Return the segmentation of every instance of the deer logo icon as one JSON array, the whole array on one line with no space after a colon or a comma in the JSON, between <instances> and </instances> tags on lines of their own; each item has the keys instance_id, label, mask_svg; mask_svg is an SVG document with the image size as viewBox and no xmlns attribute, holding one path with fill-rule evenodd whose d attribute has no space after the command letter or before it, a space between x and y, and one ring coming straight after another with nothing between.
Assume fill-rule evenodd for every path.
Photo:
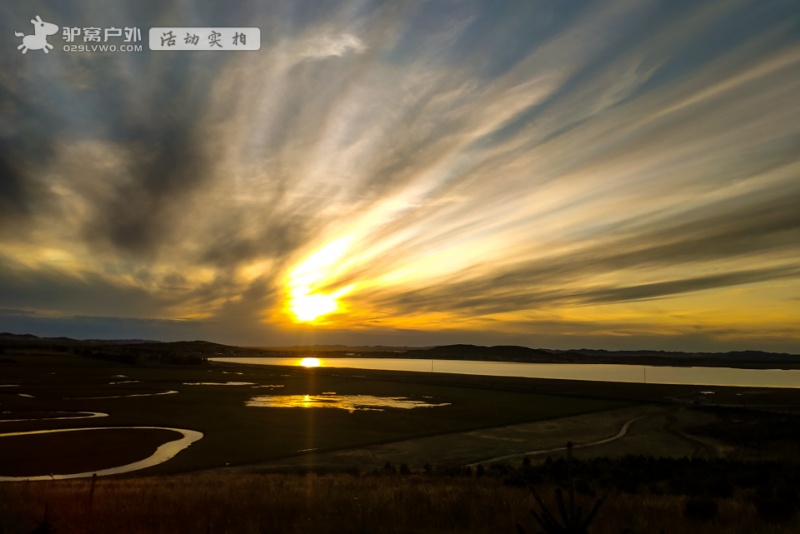
<instances>
[{"instance_id":1,"label":"deer logo icon","mask_svg":"<svg viewBox=\"0 0 800 534\"><path fill-rule=\"evenodd\" d=\"M42 50L47 53L54 47L47 43L47 36L52 35L58 32L59 26L51 23L45 22L38 16L30 21L34 26L34 34L30 35L26 35L20 32L15 32L16 37L23 37L23 43L18 47L24 55L28 50Z\"/></svg>"}]
</instances>

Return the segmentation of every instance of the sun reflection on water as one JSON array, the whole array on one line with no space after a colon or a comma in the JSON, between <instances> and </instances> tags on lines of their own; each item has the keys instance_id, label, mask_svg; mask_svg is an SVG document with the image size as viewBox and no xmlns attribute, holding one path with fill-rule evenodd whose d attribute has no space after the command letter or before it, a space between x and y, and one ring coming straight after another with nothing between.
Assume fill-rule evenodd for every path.
<instances>
[{"instance_id":1,"label":"sun reflection on water","mask_svg":"<svg viewBox=\"0 0 800 534\"><path fill-rule=\"evenodd\" d=\"M299 365L306 368L321 367L321 360L315 357L307 357L300 360Z\"/></svg>"},{"instance_id":2,"label":"sun reflection on water","mask_svg":"<svg viewBox=\"0 0 800 534\"><path fill-rule=\"evenodd\" d=\"M327 393L320 395L270 395L253 397L245 403L247 407L284 408L336 408L346 410L352 413L356 411L385 411L386 408L405 409L438 407L451 405L448 403L433 403L423 400L416 400L403 397L380 397L369 395L340 395Z\"/></svg>"}]
</instances>

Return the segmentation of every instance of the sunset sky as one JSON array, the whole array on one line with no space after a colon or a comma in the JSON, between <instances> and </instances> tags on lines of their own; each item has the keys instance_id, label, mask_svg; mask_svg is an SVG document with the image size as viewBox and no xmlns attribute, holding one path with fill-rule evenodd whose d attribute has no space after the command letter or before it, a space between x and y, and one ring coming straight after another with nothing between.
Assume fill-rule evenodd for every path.
<instances>
[{"instance_id":1,"label":"sunset sky","mask_svg":"<svg viewBox=\"0 0 800 534\"><path fill-rule=\"evenodd\" d=\"M198 339L243 345L339 343L360 345L515 344L533 347L720 351L752 349L800 353L800 1L550 0L322 1L10 1L0 6L3 51L0 60L0 331L86 338ZM61 32L47 38L53 50L17 50L36 16L62 27L139 27L143 38L142 52L66 52ZM260 27L262 44L259 51L149 51L147 42L150 27L233 27Z\"/></svg>"}]
</instances>

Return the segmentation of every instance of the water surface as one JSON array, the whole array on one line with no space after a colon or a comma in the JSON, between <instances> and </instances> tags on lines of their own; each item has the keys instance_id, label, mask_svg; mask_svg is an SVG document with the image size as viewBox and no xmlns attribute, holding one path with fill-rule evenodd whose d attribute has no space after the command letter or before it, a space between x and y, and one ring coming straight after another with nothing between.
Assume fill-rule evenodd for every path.
<instances>
[{"instance_id":1,"label":"water surface","mask_svg":"<svg viewBox=\"0 0 800 534\"><path fill-rule=\"evenodd\" d=\"M90 400L113 399L123 398L144 397L167 395L176 394L180 392L173 390L151 393L128 394L126 395L100 396L90 397L68 397L64 399L71 400Z\"/></svg>"},{"instance_id":2,"label":"water surface","mask_svg":"<svg viewBox=\"0 0 800 534\"><path fill-rule=\"evenodd\" d=\"M333 408L346 410L352 413L358 410L365 411L383 411L387 408L406 409L439 407L450 405L450 403L433 403L421 400L415 400L404 397L381 397L369 395L338 395L334 392L326 392L321 395L269 395L253 397L245 403L247 407L284 408Z\"/></svg>"},{"instance_id":3,"label":"water surface","mask_svg":"<svg viewBox=\"0 0 800 534\"><path fill-rule=\"evenodd\" d=\"M81 411L77 412L61 411L49 411L40 413L55 414L68 414L66 415L58 415L54 417L29 418L15 419L0 419L0 423L16 422L39 421L60 420L75 419L96 418L107 417L109 414L101 412L95 412ZM3 412L7 414L12 412Z\"/></svg>"},{"instance_id":4,"label":"water surface","mask_svg":"<svg viewBox=\"0 0 800 534\"><path fill-rule=\"evenodd\" d=\"M675 367L608 364L546 364L452 360L432 360L389 358L321 358L321 367L379 370L446 373L491 376L561 379L590 381L724 386L800 388L800 370L764 369L742 369L722 367ZM300 360L295 358L210 358L212 362L266 365L297 366Z\"/></svg>"},{"instance_id":5,"label":"water surface","mask_svg":"<svg viewBox=\"0 0 800 534\"><path fill-rule=\"evenodd\" d=\"M193 382L183 383L183 385L196 386L198 385L203 386L235 386L256 385L252 382L241 382L229 381L227 382Z\"/></svg>"}]
</instances>

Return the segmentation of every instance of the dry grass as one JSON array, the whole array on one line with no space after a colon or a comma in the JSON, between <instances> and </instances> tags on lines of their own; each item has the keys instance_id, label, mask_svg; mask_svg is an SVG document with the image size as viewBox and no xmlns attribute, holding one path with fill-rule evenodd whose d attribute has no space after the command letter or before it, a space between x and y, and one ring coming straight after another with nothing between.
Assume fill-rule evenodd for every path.
<instances>
[{"instance_id":1,"label":"dry grass","mask_svg":"<svg viewBox=\"0 0 800 534\"><path fill-rule=\"evenodd\" d=\"M207 475L99 480L89 510L90 480L8 484L0 487L0 533L31 533L43 516L46 504L52 511L49 522L60 533L167 533L200 532L223 533L337 533L514 532L517 522L529 533L537 531L530 510L534 502L527 488L504 485L502 479L486 477L406 476L353 476L345 474L286 474L229 476ZM784 524L766 524L756 513L754 506L741 498L717 499L718 511L709 522L684 518L686 497L611 494L590 530L593 534L646 533L787 533L799 531L797 517ZM553 485L539 485L536 490L552 504ZM586 498L583 506L589 506L593 499Z\"/></svg>"}]
</instances>

